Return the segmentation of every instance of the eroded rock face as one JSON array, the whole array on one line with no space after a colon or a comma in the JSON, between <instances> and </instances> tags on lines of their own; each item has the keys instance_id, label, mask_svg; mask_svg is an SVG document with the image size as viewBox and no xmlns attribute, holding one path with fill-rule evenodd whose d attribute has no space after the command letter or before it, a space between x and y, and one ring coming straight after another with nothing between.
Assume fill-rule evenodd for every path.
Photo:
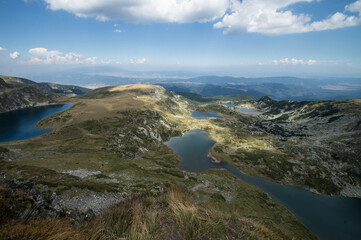
<instances>
[{"instance_id":1,"label":"eroded rock face","mask_svg":"<svg viewBox=\"0 0 361 240\"><path fill-rule=\"evenodd\" d=\"M351 171L351 173L358 177L361 177L361 170L360 169L355 167L356 168L352 168Z\"/></svg>"},{"instance_id":2,"label":"eroded rock face","mask_svg":"<svg viewBox=\"0 0 361 240\"><path fill-rule=\"evenodd\" d=\"M56 102L57 97L67 95L69 94L72 95L82 94L90 90L79 87L48 83L38 83L27 79L21 78L12 77L4 76L0 76L0 113L28 107L47 105Z\"/></svg>"},{"instance_id":3,"label":"eroded rock face","mask_svg":"<svg viewBox=\"0 0 361 240\"><path fill-rule=\"evenodd\" d=\"M22 88L18 89L15 89L8 92L4 92L0 96L0 112L5 112L14 110L27 107L37 106L50 104L54 100L54 96L50 94L45 94L41 92L37 89L30 86Z\"/></svg>"},{"instance_id":4,"label":"eroded rock face","mask_svg":"<svg viewBox=\"0 0 361 240\"><path fill-rule=\"evenodd\" d=\"M0 182L2 195L5 199L1 202L6 204L2 205L3 211L7 213L9 218L16 220L26 220L33 217L42 216L51 216L53 217L58 216L58 213L49 207L49 203L52 202L53 196L51 192L47 191L40 191L39 189L35 188L32 182L25 181L21 181L9 179L0 171Z\"/></svg>"},{"instance_id":5,"label":"eroded rock face","mask_svg":"<svg viewBox=\"0 0 361 240\"><path fill-rule=\"evenodd\" d=\"M48 89L35 82L26 79L18 78L7 77L3 76L5 77L0 77L0 113L27 107L34 106L49 104L49 102L53 101L55 95Z\"/></svg>"},{"instance_id":6,"label":"eroded rock face","mask_svg":"<svg viewBox=\"0 0 361 240\"><path fill-rule=\"evenodd\" d=\"M0 192L6 199L2 203L8 203L4 205L2 210L8 215L7 217L16 220L27 220L31 218L46 217L56 218L65 214L77 222L81 222L89 220L111 206L124 200L125 199L124 194L119 192L115 193L86 191L80 191L75 194L74 191L79 191L72 189L59 195L51 191L45 186L35 186L33 182L9 179L0 171Z\"/></svg>"},{"instance_id":7,"label":"eroded rock face","mask_svg":"<svg viewBox=\"0 0 361 240\"><path fill-rule=\"evenodd\" d=\"M106 192L102 193L98 193L87 191L75 196L69 192L61 195L62 196L55 196L52 202L51 207L59 212L65 211L69 215L80 215L81 217L88 218L93 215L97 215L111 206L115 204L124 200L123 193L110 193Z\"/></svg>"},{"instance_id":8,"label":"eroded rock face","mask_svg":"<svg viewBox=\"0 0 361 240\"><path fill-rule=\"evenodd\" d=\"M121 113L124 118L119 120L124 122L124 126L114 128L109 131L110 135L107 140L108 145L111 149L119 154L119 155L127 157L133 157L148 150L153 145L161 144L164 141L168 140L172 136L179 134L180 133L157 112L153 111L129 111Z\"/></svg>"}]
</instances>

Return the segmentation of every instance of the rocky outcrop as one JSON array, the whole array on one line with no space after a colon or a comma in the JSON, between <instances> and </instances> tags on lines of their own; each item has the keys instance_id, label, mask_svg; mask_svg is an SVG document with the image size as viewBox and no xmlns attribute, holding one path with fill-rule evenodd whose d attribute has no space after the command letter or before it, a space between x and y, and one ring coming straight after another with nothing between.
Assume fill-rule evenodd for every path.
<instances>
[{"instance_id":1,"label":"rocky outcrop","mask_svg":"<svg viewBox=\"0 0 361 240\"><path fill-rule=\"evenodd\" d=\"M41 192L35 188L32 182L25 181L21 181L9 179L0 171L0 183L2 192L2 196L6 198L1 200L3 201L2 207L4 212L7 212L9 218L16 220L26 220L33 217L42 216L51 216L55 217L60 215L60 212L56 212L55 210L50 208L50 201L51 203L54 195L50 192Z\"/></svg>"},{"instance_id":2,"label":"rocky outcrop","mask_svg":"<svg viewBox=\"0 0 361 240\"><path fill-rule=\"evenodd\" d=\"M4 92L0 95L0 113L28 107L51 104L55 102L55 96L51 94L45 94L35 88L31 86L28 86L20 88L12 89L8 91Z\"/></svg>"},{"instance_id":3,"label":"rocky outcrop","mask_svg":"<svg viewBox=\"0 0 361 240\"><path fill-rule=\"evenodd\" d=\"M9 220L9 218L16 221L24 221L40 217L55 218L66 215L77 222L83 222L91 219L105 210L114 204L121 202L125 199L122 193L115 193L86 191L82 194L75 195L70 193L57 194L51 191L44 185L34 184L33 182L7 178L0 170L0 193L3 197L0 201L1 208L0 213L6 213L6 216L0 216L0 225L2 220Z\"/></svg>"},{"instance_id":4,"label":"rocky outcrop","mask_svg":"<svg viewBox=\"0 0 361 240\"><path fill-rule=\"evenodd\" d=\"M361 168L361 147L361 130L360 125L361 119L360 100L340 101L310 102L303 102L283 101L279 102L264 98L255 103L258 107L265 111L251 127L253 131L260 131L279 140L275 145L294 159L289 161L293 166L293 175L291 170L285 175L289 183L296 183L317 189L321 192L332 193L336 194L340 193L347 196L357 197L361 197L361 179L357 170Z\"/></svg>"},{"instance_id":5,"label":"rocky outcrop","mask_svg":"<svg viewBox=\"0 0 361 240\"><path fill-rule=\"evenodd\" d=\"M14 110L22 108L40 105L45 105L54 102L55 96L47 89L36 83L26 79L1 76L0 79L0 113Z\"/></svg>"},{"instance_id":6,"label":"rocky outcrop","mask_svg":"<svg viewBox=\"0 0 361 240\"><path fill-rule=\"evenodd\" d=\"M1 77L0 80L0 89L9 88L9 86Z\"/></svg>"},{"instance_id":7,"label":"rocky outcrop","mask_svg":"<svg viewBox=\"0 0 361 240\"><path fill-rule=\"evenodd\" d=\"M110 129L107 141L108 146L113 152L117 152L119 155L127 157L134 157L146 151L153 145L161 144L162 142L167 140L172 136L181 134L169 123L157 111L125 111L120 114L119 122L123 124L121 126Z\"/></svg>"},{"instance_id":8,"label":"rocky outcrop","mask_svg":"<svg viewBox=\"0 0 361 240\"><path fill-rule=\"evenodd\" d=\"M84 94L88 90L80 87L56 84L46 83L37 83L27 79L21 78L12 77L4 76L0 76L0 113L6 112L27 107L37 106L42 105L47 105L56 102L57 97L62 96L69 94L71 95Z\"/></svg>"}]
</instances>

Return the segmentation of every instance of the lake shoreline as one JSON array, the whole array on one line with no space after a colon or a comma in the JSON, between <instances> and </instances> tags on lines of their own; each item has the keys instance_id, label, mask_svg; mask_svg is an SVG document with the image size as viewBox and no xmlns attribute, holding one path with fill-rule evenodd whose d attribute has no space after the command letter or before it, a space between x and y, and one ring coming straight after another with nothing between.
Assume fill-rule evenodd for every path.
<instances>
[{"instance_id":1,"label":"lake shoreline","mask_svg":"<svg viewBox=\"0 0 361 240\"><path fill-rule=\"evenodd\" d=\"M74 105L71 104L52 104L48 105L24 108L0 114L0 130L2 134L0 138L0 143L4 143L8 142L25 140L39 136L47 133L53 131L53 129L44 129L38 127L38 123L42 120L52 115L65 110Z\"/></svg>"},{"instance_id":2,"label":"lake shoreline","mask_svg":"<svg viewBox=\"0 0 361 240\"><path fill-rule=\"evenodd\" d=\"M201 172L210 169L223 169L242 181L258 188L287 209L304 225L321 239L357 239L361 231L357 226L361 223L361 217L358 213L361 208L361 199L345 197L339 195L335 196L316 194L305 189L289 185L281 184L258 177L246 174L234 166L224 161L219 161L211 154L209 146L202 145L202 141L211 141L209 133L196 129L188 132L181 137L178 137L176 142L173 137L167 144L181 159L180 167L182 163L188 161L187 168L181 170L193 172ZM202 156L206 156L208 163L201 159L195 158L192 154L196 151L200 152L205 151ZM216 143L212 139L213 142L212 147ZM203 168L200 166L200 164L204 164ZM327 216L323 213L327 212ZM198 153L199 157L202 154Z\"/></svg>"}]
</instances>

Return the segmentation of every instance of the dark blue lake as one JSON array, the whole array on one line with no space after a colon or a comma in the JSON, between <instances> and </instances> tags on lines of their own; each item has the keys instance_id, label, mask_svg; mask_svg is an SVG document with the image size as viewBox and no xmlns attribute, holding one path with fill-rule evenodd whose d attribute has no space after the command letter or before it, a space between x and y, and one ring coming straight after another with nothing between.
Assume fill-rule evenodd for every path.
<instances>
[{"instance_id":1,"label":"dark blue lake","mask_svg":"<svg viewBox=\"0 0 361 240\"><path fill-rule=\"evenodd\" d=\"M200 130L192 130L181 137L173 137L165 144L175 152L181 159L179 167L183 170L193 172L200 172L212 168L225 169L233 175L249 184L257 187L267 193L275 200L287 208L307 227L321 239L328 240L344 239L351 240L361 239L361 199L357 198L350 198L339 196L318 195L300 188L276 183L257 177L245 174L235 167L225 162L213 163L207 155L210 149L216 142L209 138L209 134Z\"/></svg>"},{"instance_id":2,"label":"dark blue lake","mask_svg":"<svg viewBox=\"0 0 361 240\"><path fill-rule=\"evenodd\" d=\"M69 108L72 104L68 104L64 105L54 105L35 107L26 108L0 114L0 142L4 142L27 139L52 131L49 129L40 129L36 128L37 123L42 119L56 113Z\"/></svg>"},{"instance_id":3,"label":"dark blue lake","mask_svg":"<svg viewBox=\"0 0 361 240\"><path fill-rule=\"evenodd\" d=\"M247 114L255 116L263 113L263 112L253 109L241 108L237 108L236 111L240 113Z\"/></svg>"},{"instance_id":4,"label":"dark blue lake","mask_svg":"<svg viewBox=\"0 0 361 240\"><path fill-rule=\"evenodd\" d=\"M237 104L229 103L221 103L224 105L228 107L233 107Z\"/></svg>"},{"instance_id":5,"label":"dark blue lake","mask_svg":"<svg viewBox=\"0 0 361 240\"><path fill-rule=\"evenodd\" d=\"M202 119L217 118L225 118L225 117L215 112L206 112L194 111L191 116L194 118L198 119Z\"/></svg>"}]
</instances>

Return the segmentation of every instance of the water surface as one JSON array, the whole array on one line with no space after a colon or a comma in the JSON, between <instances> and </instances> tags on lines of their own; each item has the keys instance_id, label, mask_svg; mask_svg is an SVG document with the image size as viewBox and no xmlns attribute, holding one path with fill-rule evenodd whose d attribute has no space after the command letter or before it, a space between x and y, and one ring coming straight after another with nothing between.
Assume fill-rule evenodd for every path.
<instances>
[{"instance_id":1,"label":"water surface","mask_svg":"<svg viewBox=\"0 0 361 240\"><path fill-rule=\"evenodd\" d=\"M221 103L224 105L228 107L233 107L237 104L229 103Z\"/></svg>"},{"instance_id":2,"label":"water surface","mask_svg":"<svg viewBox=\"0 0 361 240\"><path fill-rule=\"evenodd\" d=\"M54 105L35 107L31 107L13 111L0 114L0 142L5 142L10 141L21 140L30 138L52 131L49 129L40 129L36 128L37 123L42 119L60 111L70 108L71 104L67 104L65 105Z\"/></svg>"},{"instance_id":3,"label":"water surface","mask_svg":"<svg viewBox=\"0 0 361 240\"><path fill-rule=\"evenodd\" d=\"M206 112L194 111L191 116L194 118L198 119L202 119L217 118L225 118L225 117L215 112Z\"/></svg>"},{"instance_id":4,"label":"water surface","mask_svg":"<svg viewBox=\"0 0 361 240\"><path fill-rule=\"evenodd\" d=\"M210 149L216 142L209 138L209 134L200 130L192 130L181 137L175 137L165 143L170 148L181 158L179 167L183 170L193 172L199 172L214 168L223 168L238 178L250 184L259 188L270 195L273 199L287 208L307 227L320 238L325 240L342 239L354 240L361 239L361 199L357 198L350 198L339 196L318 195L297 187L283 185L257 177L244 174L235 167L225 162L213 163L207 155Z\"/></svg>"},{"instance_id":5,"label":"water surface","mask_svg":"<svg viewBox=\"0 0 361 240\"><path fill-rule=\"evenodd\" d=\"M181 157L179 168L182 170L192 172L199 172L207 170L207 169L216 168L217 164L212 163L207 157L207 153L208 153L210 149L216 142L209 138L209 134L201 130L195 129L180 137L174 137L169 141L165 143L168 147L172 149L175 154Z\"/></svg>"},{"instance_id":6,"label":"water surface","mask_svg":"<svg viewBox=\"0 0 361 240\"><path fill-rule=\"evenodd\" d=\"M264 113L262 112L254 109L242 108L237 108L236 111L240 113L247 114L254 116Z\"/></svg>"}]
</instances>

